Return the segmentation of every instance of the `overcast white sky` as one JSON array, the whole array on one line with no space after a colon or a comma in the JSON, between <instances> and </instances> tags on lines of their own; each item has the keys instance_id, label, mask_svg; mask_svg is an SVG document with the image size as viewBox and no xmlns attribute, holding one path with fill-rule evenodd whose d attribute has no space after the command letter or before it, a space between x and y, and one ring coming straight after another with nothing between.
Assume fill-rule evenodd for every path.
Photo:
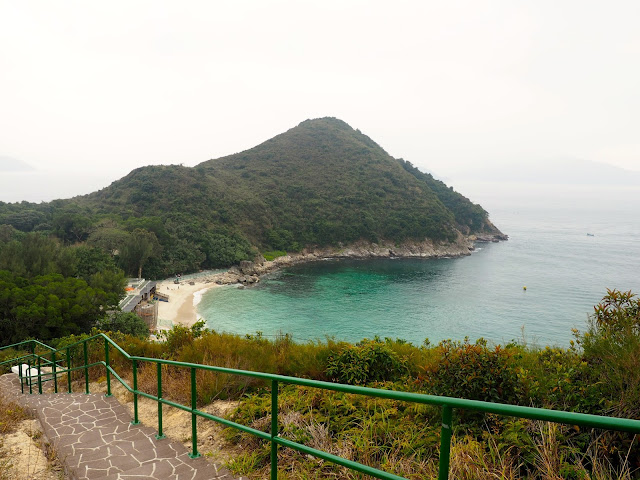
<instances>
[{"instance_id":1,"label":"overcast white sky","mask_svg":"<svg viewBox=\"0 0 640 480\"><path fill-rule=\"evenodd\" d=\"M310 118L335 115L371 137L390 153L445 178L454 178L464 171L496 165L551 161L566 158L601 162L640 171L640 2L636 1L365 1L130 1L66 1L0 0L0 201L40 201L86 193L105 186L137 167L152 164L194 164L249 148Z\"/></svg>"}]
</instances>

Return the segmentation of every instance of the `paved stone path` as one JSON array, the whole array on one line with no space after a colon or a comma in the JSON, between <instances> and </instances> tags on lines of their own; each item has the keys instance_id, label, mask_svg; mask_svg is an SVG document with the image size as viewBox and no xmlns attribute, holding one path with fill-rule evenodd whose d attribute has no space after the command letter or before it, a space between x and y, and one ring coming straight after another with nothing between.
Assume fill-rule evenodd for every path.
<instances>
[{"instance_id":1,"label":"paved stone path","mask_svg":"<svg viewBox=\"0 0 640 480\"><path fill-rule=\"evenodd\" d=\"M53 445L58 457L72 479L130 480L139 479L184 480L217 479L231 480L236 478L223 468L201 458L191 459L187 450L182 444L169 439L157 440L153 429L142 425L131 425L130 413L113 397L106 397L102 394L64 393L47 393L39 395L35 389L33 394L21 394L19 377L15 374L0 375L0 394L13 400L35 411L49 442Z\"/></svg>"}]
</instances>

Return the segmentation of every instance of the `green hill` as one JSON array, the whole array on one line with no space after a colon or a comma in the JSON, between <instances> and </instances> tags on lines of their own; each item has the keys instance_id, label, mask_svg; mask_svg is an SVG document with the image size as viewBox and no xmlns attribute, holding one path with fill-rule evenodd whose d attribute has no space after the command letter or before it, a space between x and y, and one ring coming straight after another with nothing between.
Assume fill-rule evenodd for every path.
<instances>
[{"instance_id":1,"label":"green hill","mask_svg":"<svg viewBox=\"0 0 640 480\"><path fill-rule=\"evenodd\" d=\"M0 225L7 224L22 232L37 231L53 234L68 244L85 242L124 257L133 250L135 242L149 242L154 253L145 264L146 276L162 276L176 272L229 265L253 256L257 251L280 250L297 251L304 247L322 247L363 240L371 242L416 240L453 241L460 234L501 234L490 222L484 209L408 163L390 156L370 138L334 117L304 121L296 127L244 152L201 163L195 167L171 166L152 166L139 168L104 189L85 196L42 204L0 204ZM135 262L120 258L121 265L133 274Z\"/></svg>"}]
</instances>

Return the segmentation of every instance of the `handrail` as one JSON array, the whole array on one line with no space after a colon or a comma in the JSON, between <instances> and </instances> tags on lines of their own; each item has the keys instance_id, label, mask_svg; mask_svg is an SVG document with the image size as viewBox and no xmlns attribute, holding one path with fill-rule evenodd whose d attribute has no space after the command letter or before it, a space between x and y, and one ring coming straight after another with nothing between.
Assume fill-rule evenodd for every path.
<instances>
[{"instance_id":1,"label":"handrail","mask_svg":"<svg viewBox=\"0 0 640 480\"><path fill-rule=\"evenodd\" d=\"M0 347L0 351L10 348L15 348L15 347L20 345L32 343L33 344L37 344L50 350L51 351L55 350L56 349L45 344L34 339L30 339L25 341L6 346L2 347Z\"/></svg>"},{"instance_id":2,"label":"handrail","mask_svg":"<svg viewBox=\"0 0 640 480\"><path fill-rule=\"evenodd\" d=\"M454 408L472 410L508 416L635 433L640 433L640 420L587 414L450 397L372 388L259 372L130 355L104 333L100 333L57 350L33 339L0 349L35 342L51 350L43 355L52 356L53 372L44 375L54 377L55 392L57 393L57 376L67 373L68 378L68 392L71 393L71 372L84 369L85 393L89 394L89 382L88 369L97 366L102 366L106 369L107 396L111 396L111 374L134 396L134 416L132 424L139 424L138 405L138 396L155 400L158 405L158 439L164 438L162 423L162 406L167 405L190 412L192 417L192 458L198 457L196 420L199 416L256 436L271 443L271 480L277 480L277 446L285 446L330 462L385 480L399 480L403 477L336 456L280 437L278 425L278 388L280 384L290 384L352 394L423 404L442 406L442 420L439 474L439 480L447 480L452 429L452 413ZM197 408L197 395L196 370L201 370L252 377L271 382L271 432L267 433L202 411ZM191 405L185 405L162 398L162 365L170 365L189 369L191 378ZM148 362L157 364L157 396L138 390L137 373L139 362ZM128 360L132 361L133 386L129 385L112 367L109 359L110 347L114 347ZM90 364L88 360L87 342L99 338L104 341L104 359ZM0 362L0 365L27 358L31 367L31 358L38 367L38 392L42 393L42 374L39 368L45 358L35 352L35 343L31 354ZM83 344L84 362L81 366L72 367L70 363L70 349ZM66 369L58 370L55 354L66 352ZM30 375L29 389L32 394L31 384L33 376ZM23 379L20 368L21 384Z\"/></svg>"}]
</instances>

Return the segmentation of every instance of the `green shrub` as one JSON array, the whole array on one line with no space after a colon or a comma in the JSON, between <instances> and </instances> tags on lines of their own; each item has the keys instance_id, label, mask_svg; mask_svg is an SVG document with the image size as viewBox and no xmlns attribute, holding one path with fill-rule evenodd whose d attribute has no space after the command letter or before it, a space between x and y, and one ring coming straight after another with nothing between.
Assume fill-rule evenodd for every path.
<instances>
[{"instance_id":1,"label":"green shrub","mask_svg":"<svg viewBox=\"0 0 640 480\"><path fill-rule=\"evenodd\" d=\"M18 349L11 348L3 350L0 350L0 363L22 356L27 355L30 353L27 348L24 346ZM7 364L0 366L0 375L11 372L9 371L12 365L11 363L7 363ZM22 361L25 363L27 361Z\"/></svg>"},{"instance_id":2,"label":"green shrub","mask_svg":"<svg viewBox=\"0 0 640 480\"><path fill-rule=\"evenodd\" d=\"M575 332L576 338L583 351L583 359L587 364L585 381L592 385L605 403L602 413L629 418L640 418L640 300L634 293L615 290L608 290L606 295L599 304L594 307L594 314L590 317L588 329L585 333Z\"/></svg>"},{"instance_id":3,"label":"green shrub","mask_svg":"<svg viewBox=\"0 0 640 480\"><path fill-rule=\"evenodd\" d=\"M172 329L161 333L160 336L164 338L167 353L171 358L175 358L182 348L191 345L195 338L199 338L205 332L206 332L204 319L194 323L190 328L179 324L178 325L174 325ZM195 363L202 363L202 361L198 362L192 360L187 360Z\"/></svg>"},{"instance_id":4,"label":"green shrub","mask_svg":"<svg viewBox=\"0 0 640 480\"><path fill-rule=\"evenodd\" d=\"M148 338L150 331L146 323L137 314L130 312L116 312L111 315L102 319L97 322L96 327L100 330L107 332L119 332L130 335L143 338Z\"/></svg>"},{"instance_id":5,"label":"green shrub","mask_svg":"<svg viewBox=\"0 0 640 480\"><path fill-rule=\"evenodd\" d=\"M373 382L396 381L408 373L408 367L388 345L378 340L365 340L355 345L346 345L338 352L330 354L327 360L326 375L332 380L340 383L357 384L363 385Z\"/></svg>"},{"instance_id":6,"label":"green shrub","mask_svg":"<svg viewBox=\"0 0 640 480\"><path fill-rule=\"evenodd\" d=\"M426 365L417 381L419 385L431 394L493 402L508 403L517 403L522 395L523 387L519 379L519 368L513 358L515 351L498 346L490 348L485 340L481 339L472 344L466 338L464 342L448 340L441 342L436 348L438 355L436 362Z\"/></svg>"},{"instance_id":7,"label":"green shrub","mask_svg":"<svg viewBox=\"0 0 640 480\"><path fill-rule=\"evenodd\" d=\"M528 400L526 403L531 406L587 413L593 413L596 405L600 402L600 398L586 379L586 371L588 366L574 345L568 349L547 346L543 349L535 351L522 351L522 358L517 361L520 366L519 377L527 393Z\"/></svg>"}]
</instances>

